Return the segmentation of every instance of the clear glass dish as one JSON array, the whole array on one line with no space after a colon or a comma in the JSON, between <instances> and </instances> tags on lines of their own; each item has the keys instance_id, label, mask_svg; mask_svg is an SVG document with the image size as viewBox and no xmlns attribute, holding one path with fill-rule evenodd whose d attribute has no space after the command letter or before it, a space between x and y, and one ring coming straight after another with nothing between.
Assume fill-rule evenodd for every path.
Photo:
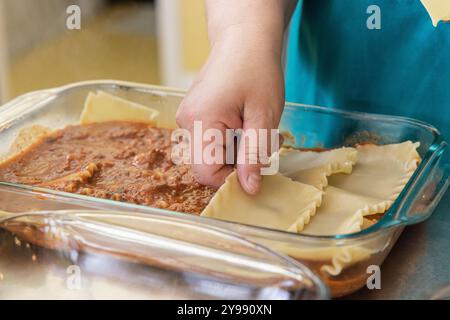
<instances>
[{"instance_id":1,"label":"clear glass dish","mask_svg":"<svg viewBox=\"0 0 450 320\"><path fill-rule=\"evenodd\" d=\"M394 204L379 222L371 227L355 234L323 237L302 235L221 221L142 206L31 187L0 182L0 209L12 212L21 212L33 210L46 210L92 208L147 213L155 217L178 217L187 222L204 223L234 232L256 243L261 244L300 261L318 273L324 282L330 287L332 295L336 297L348 294L364 286L370 274L368 267L372 265L380 266L405 226L423 221L430 216L449 184L450 160L449 146L435 128L419 121L398 117L359 113L345 112L320 107L286 103L280 127L281 131L288 132L292 138L287 141L297 147L315 147L330 148L362 142L393 143L409 140L421 142L419 152L423 159L420 165ZM58 129L70 124L78 123L84 100L90 91L103 90L136 102L164 111L161 126L175 127L175 113L184 93L174 89L113 81L95 81L74 84L60 88L30 93L10 102L0 109L0 156L7 156L9 148L21 130L38 124L52 129Z\"/></svg>"},{"instance_id":2,"label":"clear glass dish","mask_svg":"<svg viewBox=\"0 0 450 320\"><path fill-rule=\"evenodd\" d=\"M176 217L156 217L146 214L132 214L114 211L79 210L20 213L0 213L0 299L259 299L323 299L327 297L327 289L317 276L297 261L280 255L264 247L254 244L235 234L200 223L188 222Z\"/></svg>"}]
</instances>

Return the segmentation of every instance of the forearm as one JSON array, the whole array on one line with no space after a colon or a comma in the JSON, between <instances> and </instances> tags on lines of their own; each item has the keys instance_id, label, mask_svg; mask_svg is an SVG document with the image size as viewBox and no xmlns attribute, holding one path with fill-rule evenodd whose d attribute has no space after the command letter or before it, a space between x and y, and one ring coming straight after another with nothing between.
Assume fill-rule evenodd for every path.
<instances>
[{"instance_id":1,"label":"forearm","mask_svg":"<svg viewBox=\"0 0 450 320\"><path fill-rule=\"evenodd\" d=\"M281 52L285 22L285 14L288 10L287 4L289 0L205 0L207 9L208 27L208 31L211 44L214 46L216 42L225 37L237 37L237 40L250 41L256 45L261 45L269 48L277 52Z\"/></svg>"}]
</instances>

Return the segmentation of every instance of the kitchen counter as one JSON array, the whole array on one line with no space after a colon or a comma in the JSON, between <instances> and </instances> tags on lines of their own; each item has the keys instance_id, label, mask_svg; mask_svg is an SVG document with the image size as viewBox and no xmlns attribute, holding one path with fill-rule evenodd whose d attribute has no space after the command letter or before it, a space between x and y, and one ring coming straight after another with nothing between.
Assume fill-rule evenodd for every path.
<instances>
[{"instance_id":1,"label":"kitchen counter","mask_svg":"<svg viewBox=\"0 0 450 320\"><path fill-rule=\"evenodd\" d=\"M423 223L407 227L404 231L381 267L381 289L370 290L365 288L345 298L348 299L427 299L439 289L446 285L450 285L450 188L443 197L430 219Z\"/></svg>"}]
</instances>

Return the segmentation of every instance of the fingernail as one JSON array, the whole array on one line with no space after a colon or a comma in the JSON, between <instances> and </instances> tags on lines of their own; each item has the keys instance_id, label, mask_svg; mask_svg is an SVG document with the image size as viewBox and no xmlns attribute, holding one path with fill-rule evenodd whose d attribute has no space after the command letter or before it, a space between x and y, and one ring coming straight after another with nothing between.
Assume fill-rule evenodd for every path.
<instances>
[{"instance_id":1,"label":"fingernail","mask_svg":"<svg viewBox=\"0 0 450 320\"><path fill-rule=\"evenodd\" d=\"M247 178L246 184L247 188L247 192L251 194L256 194L258 191L260 186L261 180L261 175L255 173L251 173Z\"/></svg>"}]
</instances>

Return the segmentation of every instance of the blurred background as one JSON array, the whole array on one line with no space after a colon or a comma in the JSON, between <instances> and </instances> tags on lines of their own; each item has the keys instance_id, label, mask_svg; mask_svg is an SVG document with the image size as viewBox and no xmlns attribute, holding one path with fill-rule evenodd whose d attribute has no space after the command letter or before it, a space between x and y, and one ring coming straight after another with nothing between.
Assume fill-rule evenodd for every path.
<instances>
[{"instance_id":1,"label":"blurred background","mask_svg":"<svg viewBox=\"0 0 450 320\"><path fill-rule=\"evenodd\" d=\"M0 0L0 104L29 91L64 85L71 82L98 79L114 79L187 88L200 68L207 56L209 49L203 0L11 0ZM68 19L74 19L73 11L66 12L71 5L77 5L80 10L80 29L72 29L67 26Z\"/></svg>"}]
</instances>

